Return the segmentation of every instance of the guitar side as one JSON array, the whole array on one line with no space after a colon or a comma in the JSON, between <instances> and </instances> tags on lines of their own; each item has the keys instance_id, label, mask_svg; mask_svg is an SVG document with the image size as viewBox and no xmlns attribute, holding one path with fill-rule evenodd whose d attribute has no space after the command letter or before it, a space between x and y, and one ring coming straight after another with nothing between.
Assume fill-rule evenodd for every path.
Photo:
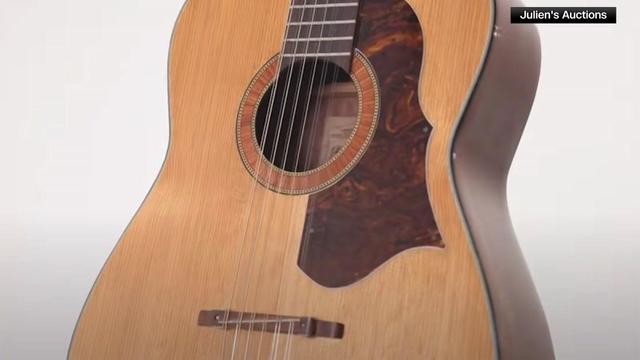
<instances>
[{"instance_id":1,"label":"guitar side","mask_svg":"<svg viewBox=\"0 0 640 360\"><path fill-rule=\"evenodd\" d=\"M452 145L452 171L457 192L470 236L475 246L485 279L492 309L497 348L501 359L551 359L555 357L546 318L511 224L506 195L508 172L530 112L538 85L541 60L540 40L535 25L510 25L510 7L524 5L518 0L497 0L496 23L490 51L473 95L455 133Z\"/></svg>"}]
</instances>

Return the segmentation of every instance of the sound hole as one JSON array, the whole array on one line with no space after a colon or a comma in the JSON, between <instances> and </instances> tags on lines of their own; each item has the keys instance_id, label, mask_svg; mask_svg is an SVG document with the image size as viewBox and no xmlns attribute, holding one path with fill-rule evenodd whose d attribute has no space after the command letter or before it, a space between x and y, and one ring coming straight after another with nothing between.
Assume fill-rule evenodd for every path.
<instances>
[{"instance_id":1,"label":"sound hole","mask_svg":"<svg viewBox=\"0 0 640 360\"><path fill-rule=\"evenodd\" d=\"M344 70L329 62L308 60L298 62L282 70L279 76L268 89L260 101L257 111L255 128L256 138L263 154L272 164L281 169L292 172L303 172L315 169L328 162L343 149L354 129L357 119L359 104L357 90L351 78Z\"/></svg>"}]
</instances>

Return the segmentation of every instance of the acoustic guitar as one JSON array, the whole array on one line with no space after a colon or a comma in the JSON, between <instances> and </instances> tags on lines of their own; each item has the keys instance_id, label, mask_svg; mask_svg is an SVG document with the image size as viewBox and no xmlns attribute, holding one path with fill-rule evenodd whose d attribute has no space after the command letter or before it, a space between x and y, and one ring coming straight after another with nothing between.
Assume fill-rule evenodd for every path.
<instances>
[{"instance_id":1,"label":"acoustic guitar","mask_svg":"<svg viewBox=\"0 0 640 360\"><path fill-rule=\"evenodd\" d=\"M69 351L69 359L554 359L547 322L511 226L505 194L507 174L534 98L540 69L540 43L534 26L509 24L511 0L187 0L174 29L169 60L170 142L166 159L157 180L103 268L82 310Z\"/></svg>"}]
</instances>

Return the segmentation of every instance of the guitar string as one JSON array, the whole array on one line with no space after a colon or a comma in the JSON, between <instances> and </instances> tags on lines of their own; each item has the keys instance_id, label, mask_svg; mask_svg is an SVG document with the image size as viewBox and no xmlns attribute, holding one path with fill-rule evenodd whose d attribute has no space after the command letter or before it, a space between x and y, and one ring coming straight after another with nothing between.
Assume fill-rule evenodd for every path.
<instances>
[{"instance_id":1,"label":"guitar string","mask_svg":"<svg viewBox=\"0 0 640 360\"><path fill-rule=\"evenodd\" d=\"M285 169L289 153L289 149L292 137L305 72L307 58L302 56L302 64L293 99L293 107L290 118L290 125L287 130L283 156L282 157L281 169ZM271 183L271 177L277 164L277 154L280 143L280 137L284 118L286 117L286 108L288 104L288 93L290 89L290 82L288 82L286 91L282 103L280 117L275 145L272 149L271 164L267 181L267 185ZM251 261L248 273L248 279L246 283L243 311L247 309L251 290L251 280L255 261ZM254 329L256 312L252 312L252 320L248 330L246 343L245 344L244 359L248 357L249 346L253 329ZM256 232L256 243L259 241L265 218L268 213L264 211L267 200L263 202L259 223ZM280 189L283 185L282 181L284 177L282 174L277 182L276 189ZM296 40L294 54L298 54L298 49L300 45L305 43ZM290 66L290 73L293 74L297 71L295 67L295 59ZM303 55L309 53L309 47L310 41L307 40ZM256 267L259 273L262 263L262 257ZM316 10L314 6L311 16L315 20ZM301 20L305 19L305 7L301 14ZM302 31L302 26L298 30L297 38L299 39ZM254 293L257 292L257 286L254 286ZM254 259L255 255L250 255L249 258ZM255 246L251 253L255 254ZM259 274L256 283L259 284ZM271 317L267 313L267 320ZM311 27L308 34L311 35ZM285 43L287 37L285 35ZM263 328L265 324L263 321Z\"/></svg>"},{"instance_id":2,"label":"guitar string","mask_svg":"<svg viewBox=\"0 0 640 360\"><path fill-rule=\"evenodd\" d=\"M284 111L281 111L280 118L278 122L276 144L272 151L273 152L271 161L274 165L277 152L282 125L282 121L285 114ZM237 337L239 332L239 328L242 326L243 318L246 312L242 311L240 313L240 320L236 326L234 337L232 360L235 356L235 351L237 343ZM285 146L285 155L283 158L283 167L286 166L290 144L291 137L293 125L293 121L292 120L291 127L288 133L287 140L287 146ZM301 86L304 74L304 66L307 64L303 64L303 69L302 69L296 96L296 100L294 101L296 108L292 113L292 118L296 119L295 118L299 97L300 88ZM287 86L285 91L285 95L283 99L283 104L282 109L284 109L288 96L289 88L290 90L291 75L295 69L292 64L287 81ZM270 167L269 174L267 184L269 184L271 180L271 176L273 171L273 167ZM263 134L268 134L269 128L265 123L266 133L263 129ZM299 160L299 151L296 157L296 169L298 164ZM298 43L295 48L294 57L295 58L298 51ZM317 59L314 65L314 70L312 73L314 76L317 64ZM264 213L264 207L266 200L263 203L261 212ZM309 45L310 41L307 41L306 47L308 52ZM250 269L249 274L249 280L251 279L251 275L252 271ZM277 85L272 92L277 93ZM269 111L269 116L272 116L273 110ZM263 140L267 139L267 135L263 135ZM276 346L279 346L279 343L276 337ZM277 337L280 333L280 331L276 331L276 335ZM312 91L309 92L309 98L313 92ZM308 104L305 112L308 113ZM260 222L262 222L263 217L261 213L261 218ZM242 249L241 256L245 253ZM313 87L313 80L311 83L311 87ZM301 135L304 136L304 132L301 132ZM299 34L301 29L299 29L298 34L299 39ZM289 328L291 334L292 327ZM325 17L327 12L325 8ZM304 18L304 9L302 15ZM252 317L255 318L255 312ZM289 15L291 18L291 10ZM253 247L255 250L255 242ZM248 335L248 340L249 342L250 338ZM247 353L245 350L245 358ZM277 351L273 353L277 355ZM287 337L290 338L290 333ZM314 11L314 18L315 16L315 9ZM225 319L229 317L226 315ZM279 181L279 182L281 186L281 181ZM247 294L246 290L244 294ZM245 300L245 306L246 304L246 298ZM261 227L259 225L259 230ZM248 281L247 284L248 287ZM248 342L247 343L248 348Z\"/></svg>"},{"instance_id":3,"label":"guitar string","mask_svg":"<svg viewBox=\"0 0 640 360\"><path fill-rule=\"evenodd\" d=\"M309 144L315 144L319 132L317 127L320 125L320 121L314 121L310 134ZM300 252L300 257L303 262L306 258L311 242L312 241L305 241L303 247ZM338 80L338 76L341 70L337 66L333 68L332 75L330 76L331 80L328 84L336 84ZM327 109L330 105L338 95L334 92L328 95L330 96L326 99ZM313 152L308 152L305 157L304 163L304 167L308 169ZM327 76L329 64L324 62L323 64L322 74L323 78L323 84ZM316 120L320 118L320 113L321 103L318 102L314 111ZM324 94L325 87L322 87L320 93L319 98L324 99ZM309 308L309 298L307 298L306 304L307 302L306 308ZM293 347L293 343L292 341L290 352L291 354ZM355 48L355 40L353 43ZM328 4L329 0L327 0Z\"/></svg>"},{"instance_id":4,"label":"guitar string","mask_svg":"<svg viewBox=\"0 0 640 360\"><path fill-rule=\"evenodd\" d=\"M260 358L265 327L263 323L260 333L257 358ZM299 161L302 142L302 138L301 141L298 145L297 153L295 158L296 160L295 168L299 167ZM326 79L327 67L323 65L323 70L320 77L319 84L323 84ZM306 121L309 117L309 111L311 98L309 96L303 119ZM287 244L282 261L283 263L288 258L289 248L291 243L287 237ZM279 298L276 298L276 310L278 307L280 291L284 273L282 273L277 292ZM315 57L314 66L312 73L314 78L316 74L319 57ZM294 208L292 206L289 216L291 219L293 216L293 212ZM324 34L324 24L321 29L320 34ZM319 107L319 102L316 106L316 114ZM315 79L311 80L311 86L313 86ZM304 134L304 127L300 134ZM326 7L325 9L325 19L326 17ZM305 166L307 169L308 161ZM320 91L322 92L322 87ZM322 96L319 96L320 99Z\"/></svg>"},{"instance_id":5,"label":"guitar string","mask_svg":"<svg viewBox=\"0 0 640 360\"><path fill-rule=\"evenodd\" d=\"M314 121L313 126L310 132L311 136L309 140L309 144L314 144L319 131L318 130L319 121ZM301 263L305 263L310 242L306 242L302 250L300 255ZM337 67L332 70L331 80L330 84L334 84L337 82L339 71ZM312 152L308 152L305 157L304 166L307 167L309 166L311 162ZM316 108L314 112L316 119L320 117L320 103L316 103ZM323 76L325 80L328 72L328 63L323 63ZM324 86L321 90L319 98L323 98ZM327 104L331 103L331 98L328 98ZM333 94L334 99L336 94Z\"/></svg>"},{"instance_id":6,"label":"guitar string","mask_svg":"<svg viewBox=\"0 0 640 360\"><path fill-rule=\"evenodd\" d=\"M318 123L321 121L315 121L314 126L311 131L310 134L309 144L315 144L316 138L318 134ZM310 241L305 241L300 253L300 258L302 259L306 257L310 245ZM335 84L337 80L339 72L338 68L334 68L332 72L331 81L329 84ZM304 167L306 168L310 165L313 152L309 151L306 155L304 163ZM315 112L315 119L320 120L320 113L321 103L318 101ZM326 80L328 71L328 64L324 63L323 66L323 81ZM327 99L326 104L330 104L332 97L336 98L334 93ZM320 92L319 99L323 99L324 86ZM279 311L280 304L278 300L276 307L276 311ZM307 299L306 304L307 304L304 308L309 308L309 299ZM288 234L293 234L293 225ZM293 341L289 351L291 354L293 347ZM280 290L278 294L281 294Z\"/></svg>"},{"instance_id":7,"label":"guitar string","mask_svg":"<svg viewBox=\"0 0 640 360\"><path fill-rule=\"evenodd\" d=\"M260 172L263 157L259 157L256 167L256 176L253 182L249 198L249 204L247 208L244 222L244 227L236 268L232 287L231 296L227 305L224 309L223 321L228 322L232 304L238 281L245 244L254 201L258 181L257 177ZM267 112L267 118L263 130L263 138L260 147L264 148L273 111L273 105L275 101L275 90L270 97ZM277 88L280 81L280 74L283 57L279 57L275 75L274 88ZM225 352L227 331L224 331L221 344L218 359L223 359ZM288 10L287 21L284 34L288 34L291 17L293 8L290 6ZM282 43L281 53L284 53L286 42ZM226 330L227 325L223 325L224 330ZM236 324L236 329L240 325ZM296 0L291 0L292 3Z\"/></svg>"},{"instance_id":8,"label":"guitar string","mask_svg":"<svg viewBox=\"0 0 640 360\"><path fill-rule=\"evenodd\" d=\"M293 344L292 334L293 332L293 323L289 323L288 326L288 330L286 343L284 351L284 360L286 360L289 358Z\"/></svg>"},{"instance_id":9,"label":"guitar string","mask_svg":"<svg viewBox=\"0 0 640 360\"><path fill-rule=\"evenodd\" d=\"M302 117L302 124L300 128L296 151L294 155L295 163L293 166L294 171L298 171L300 155L304 140L306 127L309 117L309 110L311 106L312 97L314 96L314 86L320 56L314 57L314 59L307 99ZM285 249L282 260L283 266L276 291L276 313L279 313L279 305L282 285L284 281L286 260L289 259L289 253L292 242L290 238L293 231L293 223L294 211L296 207L295 200L290 208L288 219L288 224L284 228L289 230L286 232ZM291 323L289 329L286 339L287 349L284 353L286 358L289 353L290 354L293 343L292 336L293 328ZM323 38L325 29L325 23L328 13L328 7L324 7L324 12L322 16L321 27L317 38ZM323 75L318 85L322 93L325 78ZM322 42L318 42L315 53L321 53ZM313 152L313 143L308 143L307 148L308 153ZM309 38L313 38L313 27L309 27ZM274 334L276 343L279 342L280 333ZM291 187L295 188L296 179L294 176ZM319 96L315 98L318 105L322 97ZM319 0L315 0L315 5L320 5ZM307 43L307 52L309 52L309 46L310 40ZM287 153L290 146L290 142L287 146ZM309 168L304 166L303 171ZM315 21L315 12L313 18ZM326 0L326 4L330 1Z\"/></svg>"},{"instance_id":10,"label":"guitar string","mask_svg":"<svg viewBox=\"0 0 640 360\"><path fill-rule=\"evenodd\" d=\"M316 121L313 122L311 131L310 132L310 136L309 143L314 145L318 131L319 120L317 120L320 115L320 107L321 103L317 102L315 107L314 114ZM300 252L300 262L303 263L306 261L306 257L310 243L309 241L305 241L303 246ZM325 61L322 65L322 84L326 80L326 76L328 72L329 63ZM338 78L339 70L337 67L334 67L331 78L330 84L336 83ZM312 152L307 152L305 158L304 165L307 169L311 161ZM321 87L319 98L322 99L325 87ZM328 4L330 0L326 0ZM331 103L328 100L327 103ZM333 96L335 97L335 93Z\"/></svg>"},{"instance_id":11,"label":"guitar string","mask_svg":"<svg viewBox=\"0 0 640 360\"><path fill-rule=\"evenodd\" d=\"M320 132L317 127L323 124L320 120L322 115L320 110L323 102L318 101L314 110L316 122L314 121L313 126L310 132L309 144L316 144L316 139ZM325 99L324 91L328 88L323 86L320 91L318 98L325 102L325 108L331 108L331 104L335 101L337 95L335 91L331 92ZM338 66L334 66L332 70L331 79L327 84L334 85L338 83L338 76L340 72L340 68ZM304 245L300 252L300 258L305 259L312 241L305 241ZM324 84L326 80L328 72L329 62L324 62L322 68L322 83ZM307 152L304 162L304 167L309 168L311 160L314 154L313 152ZM293 353L293 346L294 342L292 342L290 347L289 354ZM309 302L310 298L307 297L305 309L309 307ZM300 160L300 154L298 154L297 159ZM328 116L326 113L324 117ZM291 355L287 355L288 358Z\"/></svg>"},{"instance_id":12,"label":"guitar string","mask_svg":"<svg viewBox=\"0 0 640 360\"><path fill-rule=\"evenodd\" d=\"M319 92L316 97L313 117L312 126L307 147L306 159L304 162L304 169L308 169L313 147L317 133L317 128L320 121L320 109L324 95L325 86L324 86L327 76L328 62L324 61L321 66L322 68L319 84ZM305 114L299 142L295 157L295 163L294 168L298 168L300 162L300 158L306 128L306 124L309 118L309 111L311 103L311 97L310 95L305 110ZM289 221L287 236L287 249L285 252L285 259L289 259L289 247L292 242L290 238L294 231L293 221ZM280 299L282 292L282 285L284 281L284 269L283 269L278 287L276 302L276 311L279 311ZM292 352L294 342L292 338L292 334L288 332L286 341L288 345L288 349L285 353L285 358L288 358ZM336 83L338 71L334 67L331 84ZM313 75L315 76L319 59L317 57L314 64ZM321 37L324 33L324 23L320 32ZM327 8L325 8L324 21L327 17ZM293 212L294 208L292 206L290 218L293 218ZM310 86L313 87L313 79ZM327 100L327 106L331 102ZM275 334L276 340L279 335ZM330 0L326 0L327 5Z\"/></svg>"},{"instance_id":13,"label":"guitar string","mask_svg":"<svg viewBox=\"0 0 640 360\"><path fill-rule=\"evenodd\" d=\"M328 63L324 62L322 68L322 72L320 84L324 84L326 78ZM311 131L311 137L310 144L314 144L317 132L316 130L318 122L316 121ZM289 332L287 338L287 343L290 344L285 356L288 358L292 352L293 342L288 340L293 336ZM296 161L296 165L294 165L294 169L298 167L300 158L300 151L302 143L300 141L297 153L295 157ZM340 69L334 68L331 84L337 83L337 77ZM311 158L312 152L308 150L305 162L305 169L307 168ZM316 110L315 108L316 117L319 117L319 109L322 102L316 102ZM314 65L313 75L315 75L316 71L316 67L318 60L317 56ZM309 104L307 104L306 115L302 118L306 121L308 118L308 108ZM319 99L323 98L322 92L324 91L324 87L320 87L320 92ZM285 250L285 258L288 258L286 254L288 254L288 250ZM277 331L275 336L279 336L281 331ZM290 236L293 229L290 227L289 236ZM261 332L260 343L262 342L262 336L263 332ZM304 131L301 131L301 136L304 136ZM272 354L277 357L277 351ZM260 354L261 347L260 345L258 354ZM325 20L326 18L326 8L325 10ZM313 86L313 81L311 81L311 86ZM292 242L287 241L287 245ZM276 306L277 310L279 307L277 304ZM324 33L322 29L320 33ZM308 249L308 241L306 245ZM340 303L342 299L338 299ZM335 97L335 92L332 96ZM278 291L278 296L281 294ZM293 215L293 210L292 213L290 217ZM329 104L332 101L328 101ZM282 284L282 278L280 282ZM264 323L263 325L263 331L264 329ZM273 340L277 342L277 339ZM328 4L329 0L327 0Z\"/></svg>"},{"instance_id":14,"label":"guitar string","mask_svg":"<svg viewBox=\"0 0 640 360\"><path fill-rule=\"evenodd\" d=\"M330 342L326 342L322 349L320 353L321 354L320 358L328 358L325 354L326 350L330 347ZM338 319L339 312L342 307L340 305L332 307L337 310L330 315L332 319ZM333 71L332 79L332 83L336 83L338 79L339 69L335 68ZM310 242L311 241L307 241L306 246L304 250L304 257L306 258L309 250ZM343 293L341 292L337 295L338 304L341 304L342 302ZM356 38L354 35L353 47L354 55L355 59L355 49L357 45L356 42ZM360 12L360 7L358 7L357 14L358 17ZM334 91L333 98L337 97ZM354 32L357 31L357 27ZM357 105L360 107L360 104ZM343 145L347 146L348 144Z\"/></svg>"},{"instance_id":15,"label":"guitar string","mask_svg":"<svg viewBox=\"0 0 640 360\"><path fill-rule=\"evenodd\" d=\"M295 69L295 63L298 53L300 43L296 42L293 54L288 54L291 59L285 89L285 93L282 99L276 129L276 138L271 149L272 153L269 160L270 164L266 184L271 184L271 178L273 174L278 154L278 150L282 133L283 122L286 114L285 110L289 99L289 95L291 88L291 82ZM274 196L266 196L271 194L266 194L261 207L259 214L259 222L252 248L249 253L249 264L250 268L247 279L244 292L245 304L240 310L240 318L239 323L242 324L246 313L247 296L250 288L252 268L254 263L253 259L256 246L259 241L262 224L264 220L265 210L267 201ZM241 326L236 326L233 345L232 359L235 358L235 350L237 346L238 338ZM299 27L297 34L296 39L300 38L302 27ZM285 43L282 57L286 51L286 38L289 36L285 36ZM304 7L301 16L304 18L306 10ZM272 91L277 94L278 87L274 87ZM306 62L306 57L302 57ZM293 102L297 104L297 99ZM250 341L249 336L246 341Z\"/></svg>"},{"instance_id":16,"label":"guitar string","mask_svg":"<svg viewBox=\"0 0 640 360\"><path fill-rule=\"evenodd\" d=\"M262 350L262 346L265 330L265 324L262 324L260 331L258 346L258 351L256 359L260 359L260 357ZM315 77L315 74L319 57L315 57L314 67L313 74ZM275 344L276 339L275 336L272 340L271 350L271 354L273 357L273 351ZM283 263L286 258L288 253L289 241L287 241L287 245L284 254ZM324 82L324 75L321 79L320 83ZM298 164L296 163L293 169L296 169ZM293 215L293 211L291 211L290 217L294 216ZM313 86L313 79L310 84ZM279 333L276 330L275 333ZM322 35L323 30L321 30ZM324 25L321 26L324 28ZM308 111L308 104L307 109ZM326 8L325 11L326 13Z\"/></svg>"},{"instance_id":17,"label":"guitar string","mask_svg":"<svg viewBox=\"0 0 640 360\"><path fill-rule=\"evenodd\" d=\"M308 254L311 243L310 241L307 241L303 250L302 258L306 259ZM339 68L334 68L332 75L332 83L337 83L339 72ZM330 342L325 342L325 344L322 348L321 354L320 358L327 358L325 354L325 350L330 346ZM337 314L334 313L332 317L334 319L338 319ZM335 91L332 95L334 100L336 96ZM353 46L354 50L356 45L354 38ZM307 306L308 308L308 303L310 299L308 297L307 302ZM309 157L304 161L310 161ZM314 134L314 138L316 136L317 130ZM347 144L343 145L347 147ZM359 9L358 12L359 14Z\"/></svg>"},{"instance_id":18,"label":"guitar string","mask_svg":"<svg viewBox=\"0 0 640 360\"><path fill-rule=\"evenodd\" d=\"M270 359L274 359L274 354L277 353L278 343L277 345L276 339L274 336L272 343L270 358ZM275 330L276 333L279 333L281 323L278 322L276 325Z\"/></svg>"},{"instance_id":19,"label":"guitar string","mask_svg":"<svg viewBox=\"0 0 640 360\"><path fill-rule=\"evenodd\" d=\"M285 352L285 358L289 358L293 348L293 344L292 335L293 327L290 327L287 336L287 349ZM298 168L303 141L305 124L303 122L303 129L300 133L301 137L296 155L295 154L296 163L294 169ZM318 121L314 121L311 132L309 144L313 145L317 134L317 129ZM322 72L320 84L324 84L326 78L328 67L328 63L324 62L322 66ZM336 67L333 71L331 84L335 84L340 70ZM302 120L306 122L308 118L308 113L311 97L310 93L305 111L305 115ZM312 153L312 151L307 151L304 169L308 168ZM275 334L272 346L279 347L278 335L282 332L278 330ZM319 119L319 112L321 101L316 101L315 108L315 117ZM316 99L323 99L324 85L320 89L320 93ZM315 75L319 56L314 63L313 77ZM264 332L264 325L263 323L259 344L262 344L262 335ZM279 352L277 349L272 352L272 357L277 357ZM279 298L276 302L276 309L279 309ZM307 241L304 252L306 253L309 245ZM294 231L291 226L288 236ZM283 279L281 276L279 287L280 289ZM285 258L288 258L286 254L290 251L287 249L285 252ZM262 345L259 345L258 359ZM321 33L325 32L323 23ZM327 10L325 7L325 18L326 20ZM340 296L339 302L342 303L342 296ZM313 87L313 79L309 85ZM278 290L278 298L282 292ZM293 215L293 207L292 209L290 219ZM287 245L292 242L287 240ZM335 93L332 94L335 98ZM281 274L284 275L284 270ZM329 104L331 101L327 101ZM288 150L288 146L285 148Z\"/></svg>"}]
</instances>

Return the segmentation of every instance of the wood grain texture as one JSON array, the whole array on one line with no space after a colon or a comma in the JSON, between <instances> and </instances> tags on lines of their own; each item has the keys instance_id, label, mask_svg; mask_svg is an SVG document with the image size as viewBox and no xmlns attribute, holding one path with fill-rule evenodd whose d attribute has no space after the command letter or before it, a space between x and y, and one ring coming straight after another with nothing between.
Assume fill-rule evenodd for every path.
<instances>
[{"instance_id":1,"label":"wood grain texture","mask_svg":"<svg viewBox=\"0 0 640 360\"><path fill-rule=\"evenodd\" d=\"M422 113L418 97L418 86L423 54L423 38L419 22L412 8L403 0L366 0L361 3L357 46L370 60L381 87L380 118L374 138L362 159L349 173L332 187L310 196L301 249L299 265L309 276L323 286L334 287L347 286L363 278L396 254L411 248L425 246L445 247L437 227L427 192L425 155L432 127Z\"/></svg>"},{"instance_id":2,"label":"wood grain texture","mask_svg":"<svg viewBox=\"0 0 640 360\"><path fill-rule=\"evenodd\" d=\"M419 99L434 128L428 150L427 181L438 225L447 248L406 250L354 286L330 290L317 285L299 270L296 260L309 196L285 196L257 187L243 165L235 145L236 113L244 92L256 71L279 51L286 20L288 0L189 0L177 23L171 50L169 78L172 123L169 153L155 185L109 259L90 294L75 332L69 355L70 359L229 359L233 337L215 330L196 326L200 310L218 308L313 317L345 323L345 337L339 341L292 338L290 359L490 359L495 355L491 320L480 271L458 210L450 178L450 143L453 130L475 81L492 27L492 2L488 0L408 0L420 20L428 48L423 59ZM242 332L236 341L247 349L247 358L268 358L272 338L267 335L261 343L259 334ZM281 337L276 358L283 359L286 337Z\"/></svg>"}]
</instances>

